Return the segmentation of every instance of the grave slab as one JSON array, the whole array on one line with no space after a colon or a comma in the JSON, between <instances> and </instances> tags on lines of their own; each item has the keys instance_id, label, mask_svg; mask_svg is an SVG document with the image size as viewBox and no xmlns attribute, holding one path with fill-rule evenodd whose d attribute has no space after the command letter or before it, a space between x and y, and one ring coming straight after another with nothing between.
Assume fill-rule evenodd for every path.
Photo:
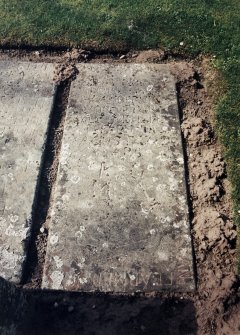
<instances>
[{"instance_id":1,"label":"grave slab","mask_svg":"<svg viewBox=\"0 0 240 335\"><path fill-rule=\"evenodd\" d=\"M1 61L0 64L0 276L15 283L19 283L22 273L22 269L26 254L26 242L30 232L32 217L32 211L42 156L53 98L53 86L52 82L53 68L53 64L39 64L20 62L15 62Z\"/></svg>"},{"instance_id":2,"label":"grave slab","mask_svg":"<svg viewBox=\"0 0 240 335\"><path fill-rule=\"evenodd\" d=\"M190 291L194 289L191 240L189 231L188 210L185 183L184 164L175 83L167 65L121 64L83 64L78 66L79 74L71 87L56 186L42 287L50 289L61 289L73 291L131 292L174 291Z\"/></svg>"}]
</instances>

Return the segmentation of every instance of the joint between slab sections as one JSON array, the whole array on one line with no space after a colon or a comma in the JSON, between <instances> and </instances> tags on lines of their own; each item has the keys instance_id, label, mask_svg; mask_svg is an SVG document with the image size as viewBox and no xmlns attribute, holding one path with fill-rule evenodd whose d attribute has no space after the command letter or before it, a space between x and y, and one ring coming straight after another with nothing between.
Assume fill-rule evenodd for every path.
<instances>
[{"instance_id":1,"label":"joint between slab sections","mask_svg":"<svg viewBox=\"0 0 240 335\"><path fill-rule=\"evenodd\" d=\"M33 206L33 214L30 238L26 246L26 260L23 269L21 284L27 287L40 287L42 278L42 271L45 257L48 235L48 222L51 209L52 195L57 175L59 155L61 147L64 125L67 105L71 82L69 79L55 86L54 97L49 120L44 151L42 158L40 171L35 194Z\"/></svg>"}]
</instances>

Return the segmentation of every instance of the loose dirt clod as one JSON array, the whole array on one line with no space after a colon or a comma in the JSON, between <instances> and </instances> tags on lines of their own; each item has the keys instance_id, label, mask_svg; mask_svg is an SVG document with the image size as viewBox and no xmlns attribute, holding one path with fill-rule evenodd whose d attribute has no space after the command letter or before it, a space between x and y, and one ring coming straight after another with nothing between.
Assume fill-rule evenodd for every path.
<instances>
[{"instance_id":1,"label":"loose dirt clod","mask_svg":"<svg viewBox=\"0 0 240 335\"><path fill-rule=\"evenodd\" d=\"M76 62L78 62L81 60L86 60L89 58L90 52L84 50L78 49L73 49L72 51L68 51L62 58L60 63L56 66L54 73L54 77L53 79L56 84L57 85L61 84L60 83L70 79L75 80L76 76L78 73L77 67L75 66Z\"/></svg>"},{"instance_id":2,"label":"loose dirt clod","mask_svg":"<svg viewBox=\"0 0 240 335\"><path fill-rule=\"evenodd\" d=\"M164 51L160 49L158 50L150 50L144 51L138 54L135 60L135 61L139 63L150 62L158 62L162 61L165 55Z\"/></svg>"}]
</instances>

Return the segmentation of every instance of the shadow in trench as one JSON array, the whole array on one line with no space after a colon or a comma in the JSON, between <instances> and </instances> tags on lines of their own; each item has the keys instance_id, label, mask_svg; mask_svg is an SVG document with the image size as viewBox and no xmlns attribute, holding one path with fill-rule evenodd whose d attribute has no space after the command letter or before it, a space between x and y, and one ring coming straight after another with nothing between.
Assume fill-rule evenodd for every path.
<instances>
[{"instance_id":1,"label":"shadow in trench","mask_svg":"<svg viewBox=\"0 0 240 335\"><path fill-rule=\"evenodd\" d=\"M197 328L195 314L195 310L192 302L184 299L163 299L158 297L150 298L135 296L116 296L105 294L76 293L45 291L34 291L30 290L25 293L35 301L31 308L31 318L29 314L28 320L21 325L19 334L38 335L67 335L83 334L86 335L128 335L142 334L173 335L193 335L197 333Z\"/></svg>"}]
</instances>

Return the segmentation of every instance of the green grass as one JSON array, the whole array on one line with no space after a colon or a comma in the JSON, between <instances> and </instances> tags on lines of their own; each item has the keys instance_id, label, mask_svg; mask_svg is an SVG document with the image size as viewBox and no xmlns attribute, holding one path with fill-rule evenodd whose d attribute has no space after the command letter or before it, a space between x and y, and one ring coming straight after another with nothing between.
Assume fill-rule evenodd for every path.
<instances>
[{"instance_id":1,"label":"green grass","mask_svg":"<svg viewBox=\"0 0 240 335\"><path fill-rule=\"evenodd\" d=\"M193 56L200 53L216 56L213 64L221 73L225 83L225 93L220 97L216 114L216 119L220 137L225 149L225 155L228 165L228 173L232 182L235 216L236 223L240 225L240 167L240 0L234 0L97 0L0 0L0 44L41 46L45 45L60 46L77 46L94 47L99 49L138 48L162 47ZM185 42L182 48L180 42Z\"/></svg>"}]
</instances>

